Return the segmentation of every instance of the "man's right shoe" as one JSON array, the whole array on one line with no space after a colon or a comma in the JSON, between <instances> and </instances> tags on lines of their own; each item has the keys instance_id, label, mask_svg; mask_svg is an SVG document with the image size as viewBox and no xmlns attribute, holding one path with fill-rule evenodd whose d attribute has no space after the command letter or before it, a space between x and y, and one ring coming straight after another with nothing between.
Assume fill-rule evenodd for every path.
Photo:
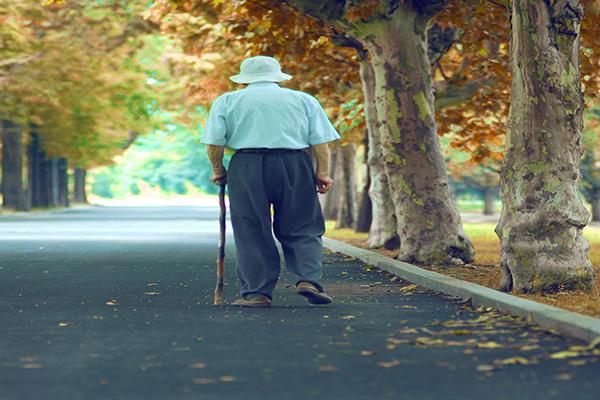
<instances>
[{"instance_id":1,"label":"man's right shoe","mask_svg":"<svg viewBox=\"0 0 600 400\"><path fill-rule=\"evenodd\" d=\"M313 284L309 282L302 281L297 284L296 289L296 293L305 297L312 304L322 305L331 303L334 300L324 292L319 291L319 289Z\"/></svg>"},{"instance_id":2,"label":"man's right shoe","mask_svg":"<svg viewBox=\"0 0 600 400\"><path fill-rule=\"evenodd\" d=\"M264 295L260 294L256 294L248 299L243 298L239 298L230 304L235 306L252 307L267 307L271 306L271 299Z\"/></svg>"}]
</instances>

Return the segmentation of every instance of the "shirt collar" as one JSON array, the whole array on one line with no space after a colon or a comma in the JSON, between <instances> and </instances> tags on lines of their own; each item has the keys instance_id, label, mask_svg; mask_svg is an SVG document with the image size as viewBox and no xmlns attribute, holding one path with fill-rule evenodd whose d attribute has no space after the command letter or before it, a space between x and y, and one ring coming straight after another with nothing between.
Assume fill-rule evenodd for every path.
<instances>
[{"instance_id":1,"label":"shirt collar","mask_svg":"<svg viewBox=\"0 0 600 400\"><path fill-rule=\"evenodd\" d=\"M260 82L255 82L249 83L246 87L246 89L253 88L271 87L275 88L279 88L280 87L276 82L262 81L258 81Z\"/></svg>"}]
</instances>

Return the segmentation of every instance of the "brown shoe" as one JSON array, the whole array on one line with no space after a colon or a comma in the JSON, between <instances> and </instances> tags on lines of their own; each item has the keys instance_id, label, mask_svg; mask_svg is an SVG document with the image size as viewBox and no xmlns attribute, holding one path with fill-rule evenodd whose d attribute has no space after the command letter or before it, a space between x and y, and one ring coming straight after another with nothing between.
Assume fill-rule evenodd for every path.
<instances>
[{"instance_id":1,"label":"brown shoe","mask_svg":"<svg viewBox=\"0 0 600 400\"><path fill-rule=\"evenodd\" d=\"M319 291L317 287L313 284L309 282L304 281L297 283L296 289L296 293L305 297L312 304L330 304L333 300L330 296L323 292Z\"/></svg>"},{"instance_id":2,"label":"brown shoe","mask_svg":"<svg viewBox=\"0 0 600 400\"><path fill-rule=\"evenodd\" d=\"M267 296L260 294L256 294L248 299L242 298L237 299L231 304L235 306L250 307L267 307L271 306L271 300Z\"/></svg>"}]
</instances>

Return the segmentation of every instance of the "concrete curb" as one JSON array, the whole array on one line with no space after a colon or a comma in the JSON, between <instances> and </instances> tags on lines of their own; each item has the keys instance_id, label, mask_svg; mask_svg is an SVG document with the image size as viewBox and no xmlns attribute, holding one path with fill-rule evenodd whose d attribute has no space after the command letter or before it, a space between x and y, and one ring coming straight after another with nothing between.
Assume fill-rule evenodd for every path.
<instances>
[{"instance_id":1,"label":"concrete curb","mask_svg":"<svg viewBox=\"0 0 600 400\"><path fill-rule=\"evenodd\" d=\"M530 322L535 323L546 329L553 329L562 334L580 339L589 342L600 339L600 319L586 316L508 294L421 268L411 264L390 258L375 252L359 248L337 240L323 237L323 244L328 249L354 257L368 264L389 272L415 284L453 296L471 300L474 305L479 305L496 309L504 313L526 318Z\"/></svg>"}]
</instances>

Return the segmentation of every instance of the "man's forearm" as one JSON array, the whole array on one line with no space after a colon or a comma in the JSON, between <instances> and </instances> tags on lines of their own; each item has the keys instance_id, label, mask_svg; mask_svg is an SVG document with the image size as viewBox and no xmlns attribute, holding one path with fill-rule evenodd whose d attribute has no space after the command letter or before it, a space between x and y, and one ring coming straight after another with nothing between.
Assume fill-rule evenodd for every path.
<instances>
[{"instance_id":1,"label":"man's forearm","mask_svg":"<svg viewBox=\"0 0 600 400\"><path fill-rule=\"evenodd\" d=\"M221 175L225 173L225 169L223 165L224 146L215 145L207 144L206 147L207 154L213 170L213 173L217 175Z\"/></svg>"},{"instance_id":2,"label":"man's forearm","mask_svg":"<svg viewBox=\"0 0 600 400\"><path fill-rule=\"evenodd\" d=\"M313 152L317 161L317 165L316 172L317 176L329 175L330 152L329 147L327 143L321 143L323 144L312 145Z\"/></svg>"}]
</instances>

